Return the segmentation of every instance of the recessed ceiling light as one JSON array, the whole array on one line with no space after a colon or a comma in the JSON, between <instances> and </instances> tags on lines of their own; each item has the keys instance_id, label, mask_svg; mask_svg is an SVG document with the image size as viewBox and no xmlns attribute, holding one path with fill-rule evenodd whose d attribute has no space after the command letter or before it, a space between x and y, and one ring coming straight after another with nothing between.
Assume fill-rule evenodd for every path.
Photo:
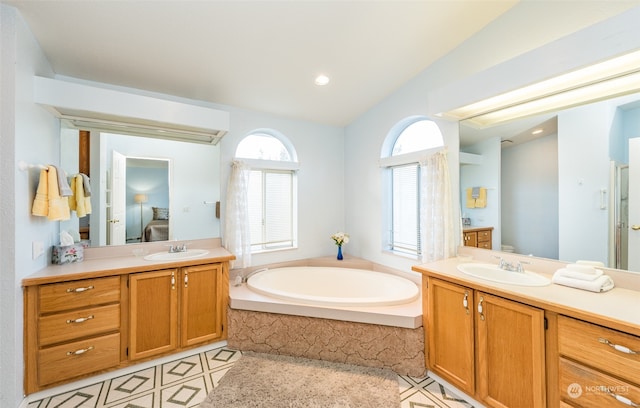
<instances>
[{"instance_id":1,"label":"recessed ceiling light","mask_svg":"<svg viewBox=\"0 0 640 408\"><path fill-rule=\"evenodd\" d=\"M540 128L538 129L537 129L533 131L532 130L532 135L536 135L542 133L544 129Z\"/></svg>"},{"instance_id":2,"label":"recessed ceiling light","mask_svg":"<svg viewBox=\"0 0 640 408\"><path fill-rule=\"evenodd\" d=\"M327 76L323 74L316 76L314 83L315 82L316 85L321 86L327 85L330 81L330 78Z\"/></svg>"}]
</instances>

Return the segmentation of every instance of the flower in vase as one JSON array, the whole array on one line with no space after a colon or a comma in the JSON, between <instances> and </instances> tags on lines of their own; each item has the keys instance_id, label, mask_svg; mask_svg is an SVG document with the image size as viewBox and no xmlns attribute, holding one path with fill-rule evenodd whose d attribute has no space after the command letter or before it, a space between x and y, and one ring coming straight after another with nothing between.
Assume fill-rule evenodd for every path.
<instances>
[{"instance_id":1,"label":"flower in vase","mask_svg":"<svg viewBox=\"0 0 640 408\"><path fill-rule=\"evenodd\" d=\"M342 232L338 232L330 236L338 247L349 242L349 234Z\"/></svg>"}]
</instances>

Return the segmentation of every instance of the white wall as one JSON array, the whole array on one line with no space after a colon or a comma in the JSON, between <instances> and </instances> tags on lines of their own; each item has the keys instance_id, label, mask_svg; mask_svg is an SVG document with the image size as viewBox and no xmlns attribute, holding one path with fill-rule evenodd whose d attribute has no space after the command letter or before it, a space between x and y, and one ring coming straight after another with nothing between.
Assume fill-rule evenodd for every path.
<instances>
[{"instance_id":1,"label":"white wall","mask_svg":"<svg viewBox=\"0 0 640 408\"><path fill-rule=\"evenodd\" d=\"M1 112L0 136L2 172L1 192L3 208L0 212L2 237L0 244L2 294L0 298L0 328L0 365L4 374L0 386L0 406L7 407L17 406L22 397L23 359L22 346L23 332L21 279L44 267L51 257L46 254L33 261L31 251L32 241L41 240L48 247L57 235L58 224L39 217L31 217L30 212L38 181L38 170L22 172L17 169L17 161L23 160L29 163L48 164L59 164L59 130L58 121L32 102L33 98L32 80L34 75L47 76L52 75L51 69L34 38L22 19L12 8L0 3L0 48L2 55L0 66Z\"/></svg>"},{"instance_id":2,"label":"white wall","mask_svg":"<svg viewBox=\"0 0 640 408\"><path fill-rule=\"evenodd\" d=\"M502 201L502 243L514 246L515 252L553 259L558 259L558 199L558 138L555 133L529 142L502 149L502 175L501 179Z\"/></svg>"},{"instance_id":3,"label":"white wall","mask_svg":"<svg viewBox=\"0 0 640 408\"><path fill-rule=\"evenodd\" d=\"M593 104L564 111L558 115L559 204L559 259L574 261L583 258L588 254L589 260L600 261L608 265L608 220L609 168L610 164L609 149L609 136L615 116L615 107L606 101L597 104ZM606 193L602 209L601 189Z\"/></svg>"}]
</instances>

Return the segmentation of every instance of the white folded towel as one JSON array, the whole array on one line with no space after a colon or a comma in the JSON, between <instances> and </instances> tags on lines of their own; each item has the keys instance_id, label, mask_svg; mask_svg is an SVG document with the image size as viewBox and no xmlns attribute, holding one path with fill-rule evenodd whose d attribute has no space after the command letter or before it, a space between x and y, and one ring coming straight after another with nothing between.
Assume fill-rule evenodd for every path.
<instances>
[{"instance_id":1,"label":"white folded towel","mask_svg":"<svg viewBox=\"0 0 640 408\"><path fill-rule=\"evenodd\" d=\"M580 260L577 260L575 264L583 265L587 265L597 267L604 267L604 263L599 261Z\"/></svg>"},{"instance_id":2,"label":"white folded towel","mask_svg":"<svg viewBox=\"0 0 640 408\"><path fill-rule=\"evenodd\" d=\"M590 280L577 279L562 275L561 273L556 272L551 279L553 283L593 292L604 292L614 288L614 281L607 275L602 275L593 280L589 281Z\"/></svg>"},{"instance_id":3,"label":"white folded towel","mask_svg":"<svg viewBox=\"0 0 640 408\"><path fill-rule=\"evenodd\" d=\"M572 269L567 266L566 268L557 269L556 274L559 276L575 279L587 281L593 281L602 276L603 274L603 270L593 269L593 273L586 273L579 270Z\"/></svg>"},{"instance_id":4,"label":"white folded towel","mask_svg":"<svg viewBox=\"0 0 640 408\"><path fill-rule=\"evenodd\" d=\"M600 274L602 273L598 274L599 269L598 271L594 266L590 265L580 264L574 263L576 264L569 264L564 268L584 274L593 275L597 275L595 274L602 275Z\"/></svg>"}]
</instances>

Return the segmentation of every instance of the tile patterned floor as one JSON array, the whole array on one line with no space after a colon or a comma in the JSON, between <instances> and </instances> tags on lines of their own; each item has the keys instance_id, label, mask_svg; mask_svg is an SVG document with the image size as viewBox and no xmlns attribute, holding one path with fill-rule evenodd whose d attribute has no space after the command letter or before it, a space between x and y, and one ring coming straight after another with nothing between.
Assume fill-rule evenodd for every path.
<instances>
[{"instance_id":1,"label":"tile patterned floor","mask_svg":"<svg viewBox=\"0 0 640 408\"><path fill-rule=\"evenodd\" d=\"M187 357L150 367L125 375L115 377L70 391L58 393L29 403L28 408L195 408L217 384L226 372L242 354L237 351L221 347L198 353ZM451 393L442 386L429 377L417 378L406 376L398 376L401 400L401 408L470 408L471 406Z\"/></svg>"}]
</instances>

